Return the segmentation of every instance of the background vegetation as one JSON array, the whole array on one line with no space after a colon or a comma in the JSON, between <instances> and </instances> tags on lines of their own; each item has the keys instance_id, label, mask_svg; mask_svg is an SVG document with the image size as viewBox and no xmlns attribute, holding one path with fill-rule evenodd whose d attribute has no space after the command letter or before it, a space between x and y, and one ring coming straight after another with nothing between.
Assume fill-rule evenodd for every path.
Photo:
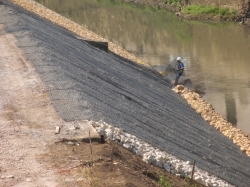
<instances>
[{"instance_id":1,"label":"background vegetation","mask_svg":"<svg viewBox=\"0 0 250 187\"><path fill-rule=\"evenodd\" d=\"M166 0L165 3L172 6L180 6L182 1L183 0Z\"/></svg>"}]
</instances>

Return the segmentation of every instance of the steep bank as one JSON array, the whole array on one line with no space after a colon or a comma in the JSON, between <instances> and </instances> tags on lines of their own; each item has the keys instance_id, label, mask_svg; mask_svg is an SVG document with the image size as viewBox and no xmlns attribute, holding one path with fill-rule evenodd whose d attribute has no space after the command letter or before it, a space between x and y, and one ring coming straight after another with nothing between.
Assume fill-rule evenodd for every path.
<instances>
[{"instance_id":1,"label":"steep bank","mask_svg":"<svg viewBox=\"0 0 250 187\"><path fill-rule=\"evenodd\" d=\"M83 39L96 41L107 42L107 40L96 34L90 31L66 18L61 16L55 12L45 8L37 3L33 1L21 0L13 0L13 2L25 8L30 11L35 13L48 20L74 33L77 33ZM144 62L143 62L138 58L126 51L122 48L109 41L108 43L108 47L110 51L115 53L115 54L119 55L136 62L140 64L148 65Z\"/></svg>"},{"instance_id":2,"label":"steep bank","mask_svg":"<svg viewBox=\"0 0 250 187\"><path fill-rule=\"evenodd\" d=\"M80 141L58 141L60 136L65 137L64 132L66 131L71 132L66 137L71 140L76 138L73 134L79 133L79 128L81 123L76 121L67 123L60 118L54 108L45 88L45 87L31 63L23 55L21 50L16 45L17 41L11 33L5 33L3 29L5 26L1 24L6 18L2 16L11 9L0 5L0 75L1 79L0 84L0 135L1 139L0 144L0 186L3 187L66 187L70 186L77 187L90 187L94 185L104 187L122 187L131 186L144 187L146 186L157 187L160 176L177 187L190 187L195 184L198 186L203 187L203 185L196 183L190 184L189 182L174 176L160 168L155 167L142 161L140 157L135 155L121 146L115 146L111 143L100 144L96 142L92 142L92 146L93 150L92 154L89 148L89 143L85 143ZM113 158L114 162L110 161L110 151L112 146L114 146L114 154ZM61 129L60 134L55 134L55 127L60 125ZM91 155L95 164L94 167L89 167ZM78 129L73 129L76 124Z\"/></svg>"},{"instance_id":3,"label":"steep bank","mask_svg":"<svg viewBox=\"0 0 250 187\"><path fill-rule=\"evenodd\" d=\"M14 12L22 12L19 14L9 14L6 18L6 31L14 33L18 39L20 47L24 50L25 55L31 60L42 78L47 85L50 94L53 99L53 103L60 114L67 120L80 119L84 117L97 121L102 119L124 129L128 132L141 138L153 145L169 151L185 160L191 160L197 156L197 165L238 186L243 186L249 183L248 157L243 153L234 144L211 127L181 98L170 90L170 86L167 82L163 81L160 75L145 68L120 57L114 56L100 51L87 45L85 42L78 40L74 34L45 20L22 9L16 8ZM245 174L243 175L235 174L235 170ZM178 116L181 112L182 116ZM222 160L219 158L227 158Z\"/></svg>"}]
</instances>

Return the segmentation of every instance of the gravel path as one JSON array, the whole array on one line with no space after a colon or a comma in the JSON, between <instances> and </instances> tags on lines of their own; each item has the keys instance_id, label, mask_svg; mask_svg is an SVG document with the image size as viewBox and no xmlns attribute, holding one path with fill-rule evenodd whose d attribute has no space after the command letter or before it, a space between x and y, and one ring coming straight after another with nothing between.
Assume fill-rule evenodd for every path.
<instances>
[{"instance_id":1,"label":"gravel path","mask_svg":"<svg viewBox=\"0 0 250 187\"><path fill-rule=\"evenodd\" d=\"M19 49L15 46L15 38L10 33L6 34L3 30L1 23L0 25L0 97L0 181L0 187L8 187L12 186L19 187L38 187L36 186L56 187L58 183L57 181L58 177L53 170L43 167L43 163L36 160L37 155L44 153L47 147L56 140L56 135L54 137L55 125L63 125L64 121L60 119L57 113L55 112L48 95L44 89L44 86L38 75L30 63L24 60ZM0 12L2 12L2 7L0 4ZM0 17L2 21L2 14Z\"/></svg>"},{"instance_id":2,"label":"gravel path","mask_svg":"<svg viewBox=\"0 0 250 187\"><path fill-rule=\"evenodd\" d=\"M54 106L64 120L68 121L88 119L95 121L103 120L108 123L123 129L132 134L159 148L168 152L183 160L197 160L197 166L204 170L209 172L234 185L240 187L247 187L250 183L250 158L228 139L207 123L178 95L172 91L169 83L163 80L162 76L153 71L111 53L106 53L97 49L78 39L74 34L43 19L15 6L4 0L5 5L0 4L0 24L4 24L4 28L5 32L14 34L18 42L17 44L23 51L28 60L32 62L37 71L40 75L42 80L46 85Z\"/></svg>"}]
</instances>

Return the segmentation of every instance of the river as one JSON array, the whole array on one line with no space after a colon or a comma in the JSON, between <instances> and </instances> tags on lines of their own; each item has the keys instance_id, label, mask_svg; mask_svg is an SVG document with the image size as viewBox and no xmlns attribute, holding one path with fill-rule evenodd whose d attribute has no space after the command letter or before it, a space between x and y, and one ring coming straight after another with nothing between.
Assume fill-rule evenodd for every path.
<instances>
[{"instance_id":1,"label":"river","mask_svg":"<svg viewBox=\"0 0 250 187\"><path fill-rule=\"evenodd\" d=\"M217 23L194 21L181 20L172 13L162 9L123 3L118 0L37 0L37 2L62 15L120 46L136 56L151 66L156 66L160 71L178 56L182 57L185 68L185 76L191 79L193 83L194 89L198 90L203 93L203 98L208 102L212 104L216 111L225 117L228 121L250 135L250 77L249 73L250 67L250 29L239 26L235 23L229 22L223 22Z\"/></svg>"}]
</instances>

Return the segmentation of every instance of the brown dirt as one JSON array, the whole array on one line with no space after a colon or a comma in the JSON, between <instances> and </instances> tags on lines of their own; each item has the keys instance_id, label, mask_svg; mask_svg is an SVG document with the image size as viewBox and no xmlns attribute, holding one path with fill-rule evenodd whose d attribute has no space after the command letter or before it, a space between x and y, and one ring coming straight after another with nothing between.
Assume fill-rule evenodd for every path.
<instances>
[{"instance_id":1,"label":"brown dirt","mask_svg":"<svg viewBox=\"0 0 250 187\"><path fill-rule=\"evenodd\" d=\"M19 49L15 44L16 39L10 34L5 34L0 24L0 95L0 148L0 187L47 187L82 186L86 187L91 186L145 186L156 186L160 175L165 175L167 181L173 180L173 186L189 186L188 183L178 177L169 174L160 169L144 163L141 158L124 149L123 147L116 145L114 149L114 159L111 163L110 154L111 144L105 144L93 143L93 151L94 167L88 167L91 163L90 154L90 148L89 144L81 142L73 142L73 144L68 142L58 142L58 135L55 135L55 127L67 124L59 116L54 109L44 86L38 75L35 71L30 62L26 60Z\"/></svg>"},{"instance_id":2,"label":"brown dirt","mask_svg":"<svg viewBox=\"0 0 250 187\"><path fill-rule=\"evenodd\" d=\"M146 186L158 187L159 176L164 176L166 182L172 182L172 186L179 187L189 187L197 185L198 186L203 186L197 183L188 183L188 181L174 176L164 171L163 169L152 166L142 161L141 157L134 154L113 142L109 142L104 144L100 144L96 142L92 144L92 153L91 155L90 143L66 141L64 142L59 142L53 145L49 148L47 153L39 156L38 160L46 163L45 165L50 169L54 169L65 179L61 186L70 186L79 187L89 185L89 186L112 187L148 187ZM111 152L113 146L113 154ZM92 157L93 159L93 167L92 164ZM113 158L113 161L110 159Z\"/></svg>"},{"instance_id":3,"label":"brown dirt","mask_svg":"<svg viewBox=\"0 0 250 187\"><path fill-rule=\"evenodd\" d=\"M38 163L35 159L36 155L43 153L44 149L56 138L50 135L54 133L55 125L59 124L63 122L56 113L40 79L29 62L25 60L20 51L15 44L15 38L10 34L5 34L2 29L2 25L0 25L0 78L0 135L1 139L0 144L0 186L3 187L15 186L26 187L40 186L45 183L49 187L55 187L57 183L56 178L53 171L44 169L42 163Z\"/></svg>"}]
</instances>

